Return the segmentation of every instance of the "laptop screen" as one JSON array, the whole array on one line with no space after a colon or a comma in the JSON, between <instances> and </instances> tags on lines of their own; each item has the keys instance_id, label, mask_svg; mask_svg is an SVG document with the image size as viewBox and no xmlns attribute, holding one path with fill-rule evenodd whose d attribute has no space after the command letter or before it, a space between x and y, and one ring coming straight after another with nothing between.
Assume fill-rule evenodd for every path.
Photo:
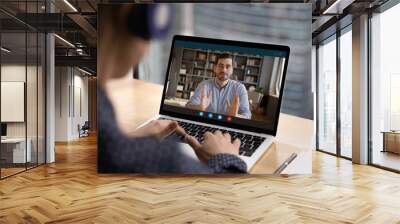
<instances>
[{"instance_id":1,"label":"laptop screen","mask_svg":"<svg viewBox=\"0 0 400 224\"><path fill-rule=\"evenodd\" d=\"M161 114L207 123L220 125L243 130L260 132L272 135L276 135L285 77L289 54L289 47L285 46L254 43L206 38L184 36L176 35L173 40L167 72L163 97L160 109Z\"/></svg>"}]
</instances>

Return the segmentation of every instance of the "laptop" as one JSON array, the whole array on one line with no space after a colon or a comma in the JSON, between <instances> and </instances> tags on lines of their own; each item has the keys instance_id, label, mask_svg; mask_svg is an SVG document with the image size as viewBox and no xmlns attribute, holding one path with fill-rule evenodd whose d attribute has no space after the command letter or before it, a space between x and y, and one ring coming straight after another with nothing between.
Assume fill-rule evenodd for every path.
<instances>
[{"instance_id":1,"label":"laptop","mask_svg":"<svg viewBox=\"0 0 400 224\"><path fill-rule=\"evenodd\" d=\"M167 119L177 121L185 130L189 134L197 138L199 142L203 142L203 136L206 131L213 132L217 130L229 133L233 139L237 138L241 140L239 155L247 165L249 171L268 149L273 142L276 135L290 50L287 46L197 37L177 35L173 38L159 113L158 115L144 124L156 119ZM193 149L186 143L180 142L182 150L189 156L197 159Z\"/></svg>"}]
</instances>

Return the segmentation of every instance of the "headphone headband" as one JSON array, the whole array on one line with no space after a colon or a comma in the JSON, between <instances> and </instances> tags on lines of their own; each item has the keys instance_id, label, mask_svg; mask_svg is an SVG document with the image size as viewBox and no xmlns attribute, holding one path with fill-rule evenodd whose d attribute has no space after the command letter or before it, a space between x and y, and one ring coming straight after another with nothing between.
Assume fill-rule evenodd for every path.
<instances>
[{"instance_id":1,"label":"headphone headband","mask_svg":"<svg viewBox=\"0 0 400 224\"><path fill-rule=\"evenodd\" d=\"M128 21L127 20L128 31L133 35L138 36L142 38L147 40L154 39L161 39L165 37L171 27L172 21L173 9L171 5L163 4L135 4L132 8L127 17Z\"/></svg>"}]
</instances>

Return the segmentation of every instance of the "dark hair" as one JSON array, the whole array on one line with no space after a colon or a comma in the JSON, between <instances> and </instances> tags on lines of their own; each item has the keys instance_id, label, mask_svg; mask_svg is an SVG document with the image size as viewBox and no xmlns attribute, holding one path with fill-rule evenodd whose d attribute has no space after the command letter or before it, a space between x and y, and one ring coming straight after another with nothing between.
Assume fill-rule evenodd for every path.
<instances>
[{"instance_id":1,"label":"dark hair","mask_svg":"<svg viewBox=\"0 0 400 224\"><path fill-rule=\"evenodd\" d=\"M127 23L127 27L126 28L131 35L140 37L146 40L150 40L151 38L151 32L149 26L150 23L149 20L150 19L149 10L151 6L146 4L137 4L130 8L129 12L126 19Z\"/></svg>"},{"instance_id":2,"label":"dark hair","mask_svg":"<svg viewBox=\"0 0 400 224\"><path fill-rule=\"evenodd\" d=\"M220 54L216 56L216 60L215 63L219 63L217 62L221 59L231 59L233 62L233 58L231 54L225 53L221 53L223 54Z\"/></svg>"}]
</instances>

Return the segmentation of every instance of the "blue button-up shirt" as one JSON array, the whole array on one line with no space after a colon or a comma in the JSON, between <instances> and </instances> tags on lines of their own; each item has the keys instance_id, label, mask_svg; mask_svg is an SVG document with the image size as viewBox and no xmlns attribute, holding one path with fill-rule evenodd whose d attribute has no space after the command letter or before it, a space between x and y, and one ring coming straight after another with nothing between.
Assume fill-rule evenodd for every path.
<instances>
[{"instance_id":1,"label":"blue button-up shirt","mask_svg":"<svg viewBox=\"0 0 400 224\"><path fill-rule=\"evenodd\" d=\"M194 95L190 99L188 103L195 105L199 105L200 103L201 92L204 87L207 96L210 90L212 93L212 98L210 104L206 109L207 113L208 112L223 114L228 114L226 100L229 100L230 105L233 105L235 95L239 96L239 104L238 113L246 118L251 119L251 113L249 107L249 103L247 91L244 85L238 81L232 80L228 80L228 83L222 88L216 83L215 79L210 79L201 82L196 89Z\"/></svg>"}]
</instances>

